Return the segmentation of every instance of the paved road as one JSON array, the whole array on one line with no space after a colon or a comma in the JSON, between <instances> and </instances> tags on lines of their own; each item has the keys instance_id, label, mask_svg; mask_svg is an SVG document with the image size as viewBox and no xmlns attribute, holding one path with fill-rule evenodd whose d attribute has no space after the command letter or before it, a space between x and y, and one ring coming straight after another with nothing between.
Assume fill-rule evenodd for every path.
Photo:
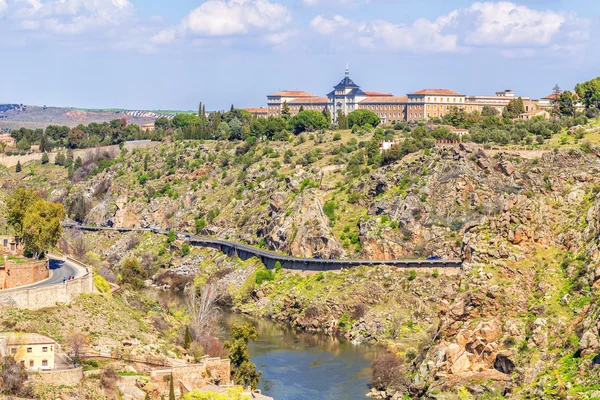
<instances>
[{"instance_id":1,"label":"paved road","mask_svg":"<svg viewBox=\"0 0 600 400\"><path fill-rule=\"evenodd\" d=\"M302 263L307 264L320 264L328 266L340 266L345 267L363 265L367 266L380 265L389 265L431 267L458 267L462 264L462 260L456 259L433 259L429 260L417 259L373 260L339 259L327 259L299 258L280 254L267 250L240 243L227 240L175 232L181 239L188 238L193 245L207 245L205 244L219 245L233 249L237 251L244 251L255 255L264 258L297 264ZM159 234L168 234L168 230L163 230L144 228L118 228L89 226L70 223L64 223L63 227L91 231L97 231L110 230L120 232L142 232L149 231Z\"/></svg>"},{"instance_id":2,"label":"paved road","mask_svg":"<svg viewBox=\"0 0 600 400\"><path fill-rule=\"evenodd\" d=\"M13 289L0 291L2 294L20 290L25 289L30 289L42 287L52 285L59 283L63 283L63 279L66 279L70 276L76 276L80 274L80 270L70 262L52 258L50 258L50 265L51 277L48 279L29 286L15 288Z\"/></svg>"}]
</instances>

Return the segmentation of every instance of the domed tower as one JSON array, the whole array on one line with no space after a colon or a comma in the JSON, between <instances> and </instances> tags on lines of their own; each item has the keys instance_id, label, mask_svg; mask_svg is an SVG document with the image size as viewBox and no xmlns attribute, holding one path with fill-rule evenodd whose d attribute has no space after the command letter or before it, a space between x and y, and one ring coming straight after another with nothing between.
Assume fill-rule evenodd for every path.
<instances>
[{"instance_id":1,"label":"domed tower","mask_svg":"<svg viewBox=\"0 0 600 400\"><path fill-rule=\"evenodd\" d=\"M348 63L347 65L344 79L342 79L338 85L334 86L334 91L330 92L327 96L332 119L332 122L336 123L337 119L338 111L341 111L345 115L357 109L359 103L368 97L366 93L362 91L360 87L350 79Z\"/></svg>"}]
</instances>

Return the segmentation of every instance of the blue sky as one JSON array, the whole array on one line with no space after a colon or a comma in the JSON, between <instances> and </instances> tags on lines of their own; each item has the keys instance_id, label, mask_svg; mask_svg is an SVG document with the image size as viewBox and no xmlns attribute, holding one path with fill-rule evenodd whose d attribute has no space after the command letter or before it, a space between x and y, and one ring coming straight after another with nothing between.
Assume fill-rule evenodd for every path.
<instances>
[{"instance_id":1,"label":"blue sky","mask_svg":"<svg viewBox=\"0 0 600 400\"><path fill-rule=\"evenodd\" d=\"M240 107L265 106L266 94L283 89L305 90L316 95L325 95L343 76L346 62L350 63L351 77L366 90L391 92L401 95L424 88L447 88L467 94L490 94L503 89L512 89L521 95L537 98L548 94L556 82L564 89L572 89L576 83L600 75L600 34L596 28L600 22L600 6L596 0L532 0L510 1L422 0L418 2L405 0L0 0L0 102L85 107L116 107L134 109L195 109L202 100L210 110L228 108L232 103Z\"/></svg>"}]
</instances>

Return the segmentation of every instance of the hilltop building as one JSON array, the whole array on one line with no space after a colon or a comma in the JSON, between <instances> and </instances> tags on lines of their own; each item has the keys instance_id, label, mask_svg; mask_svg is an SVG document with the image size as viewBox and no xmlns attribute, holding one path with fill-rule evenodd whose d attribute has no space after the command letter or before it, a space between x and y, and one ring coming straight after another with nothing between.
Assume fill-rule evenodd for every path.
<instances>
[{"instance_id":1,"label":"hilltop building","mask_svg":"<svg viewBox=\"0 0 600 400\"><path fill-rule=\"evenodd\" d=\"M469 113L482 111L484 107L493 107L501 113L511 100L519 97L511 90L504 90L491 95L478 96L461 94L447 89L424 89L411 93L406 96L398 96L388 93L365 91L351 79L348 67L343 78L326 97L319 97L304 91L292 90L285 90L268 95L266 112L251 112L259 116L265 117L272 116L281 116L281 112L284 102L288 105L292 116L296 115L300 109L322 111L326 110L330 113L332 122L337 122L338 111L346 115L357 109L369 109L379 116L382 122L407 121L420 121L444 116L455 107ZM533 115L534 111L552 107L552 95L540 100L533 100L528 97L520 96L524 102L526 113ZM266 110L261 108L248 110ZM545 113L535 113L540 116Z\"/></svg>"}]
</instances>

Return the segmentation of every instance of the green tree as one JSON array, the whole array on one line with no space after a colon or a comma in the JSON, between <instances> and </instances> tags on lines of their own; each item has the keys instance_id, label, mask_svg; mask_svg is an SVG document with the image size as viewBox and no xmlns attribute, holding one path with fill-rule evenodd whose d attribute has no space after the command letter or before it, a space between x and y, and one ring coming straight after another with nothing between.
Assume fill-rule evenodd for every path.
<instances>
[{"instance_id":1,"label":"green tree","mask_svg":"<svg viewBox=\"0 0 600 400\"><path fill-rule=\"evenodd\" d=\"M47 153L45 152L44 152L41 159L41 163L44 164L48 164L49 162L49 157Z\"/></svg>"},{"instance_id":2,"label":"green tree","mask_svg":"<svg viewBox=\"0 0 600 400\"><path fill-rule=\"evenodd\" d=\"M165 117L160 117L155 120L155 128L157 129L161 129L166 130L172 127L171 120Z\"/></svg>"},{"instance_id":3,"label":"green tree","mask_svg":"<svg viewBox=\"0 0 600 400\"><path fill-rule=\"evenodd\" d=\"M26 137L23 137L17 142L16 147L20 150L25 151L30 150L31 146L29 141L28 141Z\"/></svg>"},{"instance_id":4,"label":"green tree","mask_svg":"<svg viewBox=\"0 0 600 400\"><path fill-rule=\"evenodd\" d=\"M217 138L223 140L228 140L231 136L231 129L228 123L224 121L220 123L219 124L217 130Z\"/></svg>"},{"instance_id":5,"label":"green tree","mask_svg":"<svg viewBox=\"0 0 600 400\"><path fill-rule=\"evenodd\" d=\"M173 125L178 128L186 128L192 126L200 126L201 120L197 115L191 114L180 113L175 116L171 121Z\"/></svg>"},{"instance_id":6,"label":"green tree","mask_svg":"<svg viewBox=\"0 0 600 400\"><path fill-rule=\"evenodd\" d=\"M39 194L32 189L19 187L6 199L5 217L8 225L11 226L15 235L19 239L23 237L24 229L24 220L29 209L32 205L40 199Z\"/></svg>"},{"instance_id":7,"label":"green tree","mask_svg":"<svg viewBox=\"0 0 600 400\"><path fill-rule=\"evenodd\" d=\"M575 91L583 103L587 108L600 108L600 77L597 77L591 80L577 84L575 88Z\"/></svg>"},{"instance_id":8,"label":"green tree","mask_svg":"<svg viewBox=\"0 0 600 400\"><path fill-rule=\"evenodd\" d=\"M305 111L304 110L304 109L303 105L300 105L299 112Z\"/></svg>"},{"instance_id":9,"label":"green tree","mask_svg":"<svg viewBox=\"0 0 600 400\"><path fill-rule=\"evenodd\" d=\"M66 159L64 154L61 152L59 152L55 157L55 162L54 160L55 165L64 166L65 164Z\"/></svg>"},{"instance_id":10,"label":"green tree","mask_svg":"<svg viewBox=\"0 0 600 400\"><path fill-rule=\"evenodd\" d=\"M571 92L567 90L561 93L556 99L556 104L557 110L560 115L567 116L574 116L575 114L576 96Z\"/></svg>"},{"instance_id":11,"label":"green tree","mask_svg":"<svg viewBox=\"0 0 600 400\"><path fill-rule=\"evenodd\" d=\"M503 112L503 117L506 118L513 119L518 117L525 112L525 108L524 103L521 97L516 98L518 99L511 99L508 104L505 108Z\"/></svg>"},{"instance_id":12,"label":"green tree","mask_svg":"<svg viewBox=\"0 0 600 400\"><path fill-rule=\"evenodd\" d=\"M381 120L375 113L370 110L366 109L358 109L349 113L347 117L348 126L352 126L358 125L359 127L363 127L368 124L374 127L376 127L380 124Z\"/></svg>"},{"instance_id":13,"label":"green tree","mask_svg":"<svg viewBox=\"0 0 600 400\"><path fill-rule=\"evenodd\" d=\"M28 208L23 221L23 240L25 251L32 254L36 258L47 251L50 247L55 245L62 233L62 229L61 222L65 215L64 207L60 204L44 200L40 198L36 201Z\"/></svg>"},{"instance_id":14,"label":"green tree","mask_svg":"<svg viewBox=\"0 0 600 400\"><path fill-rule=\"evenodd\" d=\"M327 122L323 114L317 111L313 110L306 110L299 113L293 117L289 119L288 123L288 127L293 133L298 134L304 132L311 132L316 130L323 129L327 127Z\"/></svg>"},{"instance_id":15,"label":"green tree","mask_svg":"<svg viewBox=\"0 0 600 400\"><path fill-rule=\"evenodd\" d=\"M499 111L495 108L490 106L485 106L482 108L481 115L485 117L490 116L497 116L499 115Z\"/></svg>"},{"instance_id":16,"label":"green tree","mask_svg":"<svg viewBox=\"0 0 600 400\"><path fill-rule=\"evenodd\" d=\"M22 167L20 161L21 160L18 160L15 168L15 172L18 173L22 171Z\"/></svg>"},{"instance_id":17,"label":"green tree","mask_svg":"<svg viewBox=\"0 0 600 400\"><path fill-rule=\"evenodd\" d=\"M121 266L120 271L120 279L122 283L126 283L131 284L134 288L139 289L144 288L144 280L148 278L148 272L142 267L140 265L136 257L132 257L125 260Z\"/></svg>"},{"instance_id":18,"label":"green tree","mask_svg":"<svg viewBox=\"0 0 600 400\"><path fill-rule=\"evenodd\" d=\"M255 327L250 323L232 326L231 331L231 341L224 342L224 347L229 350L229 356L232 367L232 378L236 385L251 386L253 389L257 387L260 380L261 372L257 371L255 364L250 361L248 349L248 343L257 339L258 333Z\"/></svg>"},{"instance_id":19,"label":"green tree","mask_svg":"<svg viewBox=\"0 0 600 400\"><path fill-rule=\"evenodd\" d=\"M184 337L184 348L188 350L192 342L191 334L190 331L189 326L186 326Z\"/></svg>"},{"instance_id":20,"label":"green tree","mask_svg":"<svg viewBox=\"0 0 600 400\"><path fill-rule=\"evenodd\" d=\"M231 139L235 140L239 140L243 138L243 126L242 122L238 119L237 118L233 118L229 123L229 127L231 128Z\"/></svg>"},{"instance_id":21,"label":"green tree","mask_svg":"<svg viewBox=\"0 0 600 400\"><path fill-rule=\"evenodd\" d=\"M288 105L287 101L284 101L281 111L281 116L284 120L288 121L291 117L289 105Z\"/></svg>"},{"instance_id":22,"label":"green tree","mask_svg":"<svg viewBox=\"0 0 600 400\"><path fill-rule=\"evenodd\" d=\"M148 165L150 158L149 154L147 152L144 158L143 167L144 171L148 171Z\"/></svg>"},{"instance_id":23,"label":"green tree","mask_svg":"<svg viewBox=\"0 0 600 400\"><path fill-rule=\"evenodd\" d=\"M169 400L176 400L175 396L174 383L174 378L172 372L170 377L169 392Z\"/></svg>"},{"instance_id":24,"label":"green tree","mask_svg":"<svg viewBox=\"0 0 600 400\"><path fill-rule=\"evenodd\" d=\"M74 169L78 169L81 168L82 164L82 158L78 156L75 161L74 168Z\"/></svg>"},{"instance_id":25,"label":"green tree","mask_svg":"<svg viewBox=\"0 0 600 400\"><path fill-rule=\"evenodd\" d=\"M340 109L339 111L338 109L337 116L338 128L341 129L348 129L348 123L347 118Z\"/></svg>"}]
</instances>

